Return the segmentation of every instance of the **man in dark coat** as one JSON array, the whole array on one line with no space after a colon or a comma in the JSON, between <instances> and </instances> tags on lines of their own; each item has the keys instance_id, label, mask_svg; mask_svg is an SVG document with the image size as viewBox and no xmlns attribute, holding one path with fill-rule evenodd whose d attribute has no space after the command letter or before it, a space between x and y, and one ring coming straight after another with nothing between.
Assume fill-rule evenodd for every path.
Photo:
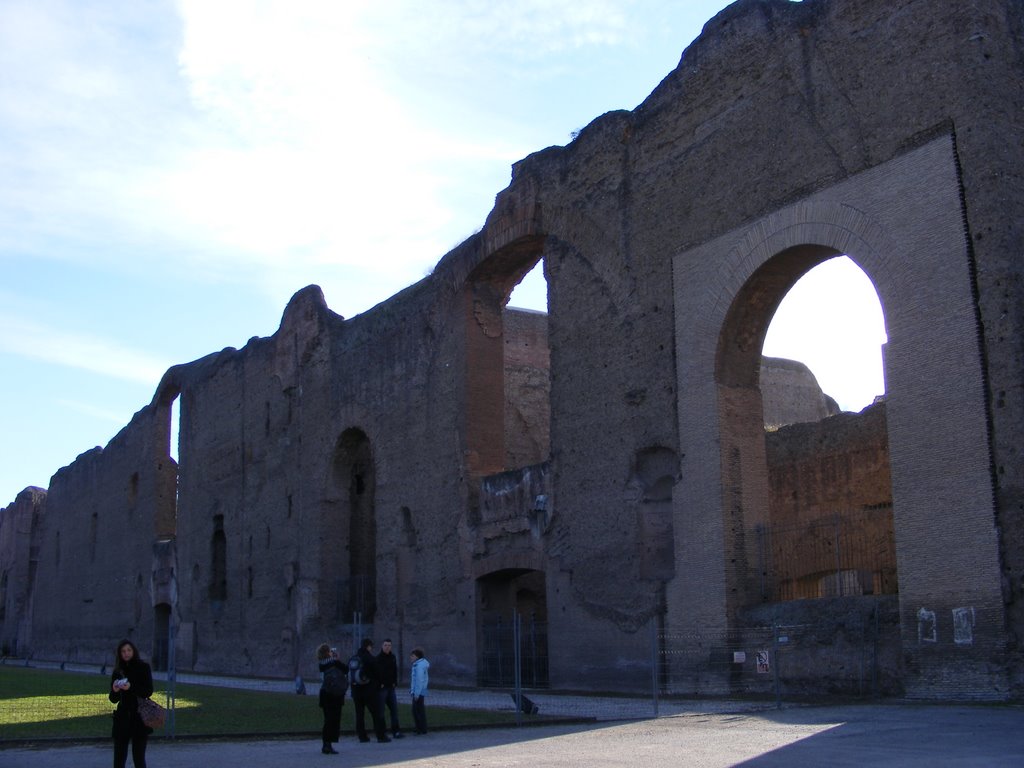
<instances>
[{"instance_id":1,"label":"man in dark coat","mask_svg":"<svg viewBox=\"0 0 1024 768\"><path fill-rule=\"evenodd\" d=\"M381 687L380 678L373 652L373 641L369 638L364 638L356 655L360 658L364 682L359 682L350 676L350 690L355 712L355 727L360 742L370 742L365 725L365 711L369 709L378 743L384 743L392 741L386 735L383 718L380 708L380 693Z\"/></svg>"},{"instance_id":2,"label":"man in dark coat","mask_svg":"<svg viewBox=\"0 0 1024 768\"><path fill-rule=\"evenodd\" d=\"M390 723L393 738L402 738L398 717L398 712L396 690L398 679L398 669L397 660L392 651L392 643L389 638L382 641L381 651L376 658L377 668L381 683L380 698L380 711L383 720L390 712Z\"/></svg>"}]
</instances>

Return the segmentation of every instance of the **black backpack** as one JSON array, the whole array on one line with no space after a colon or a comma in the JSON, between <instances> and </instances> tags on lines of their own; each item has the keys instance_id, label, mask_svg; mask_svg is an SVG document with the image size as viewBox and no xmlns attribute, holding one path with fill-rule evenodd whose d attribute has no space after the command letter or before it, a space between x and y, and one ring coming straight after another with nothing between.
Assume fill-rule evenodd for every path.
<instances>
[{"instance_id":1,"label":"black backpack","mask_svg":"<svg viewBox=\"0 0 1024 768\"><path fill-rule=\"evenodd\" d=\"M347 689L348 683L340 668L336 666L331 666L324 671L323 678L322 689L326 695L336 698L343 698Z\"/></svg>"},{"instance_id":2,"label":"black backpack","mask_svg":"<svg viewBox=\"0 0 1024 768\"><path fill-rule=\"evenodd\" d=\"M348 675L349 683L354 686L359 685L364 685L370 681L364 668L362 657L357 653L351 657L348 662Z\"/></svg>"}]
</instances>

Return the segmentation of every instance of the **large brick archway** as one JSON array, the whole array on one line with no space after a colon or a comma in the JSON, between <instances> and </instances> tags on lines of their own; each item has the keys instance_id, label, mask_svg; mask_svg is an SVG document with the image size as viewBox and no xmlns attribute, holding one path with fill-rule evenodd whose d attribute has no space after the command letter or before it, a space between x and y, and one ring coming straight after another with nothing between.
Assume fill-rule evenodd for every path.
<instances>
[{"instance_id":1,"label":"large brick archway","mask_svg":"<svg viewBox=\"0 0 1024 768\"><path fill-rule=\"evenodd\" d=\"M909 694L925 690L953 668L967 686L990 689L997 698L1006 687L1002 672L983 660L997 655L1004 631L995 533L991 465L971 266L953 140L947 135L677 256L673 263L682 478L674 509L678 573L689 575L669 586L670 619L728 628L750 598L750 569L745 566L745 534L765 516L767 493L761 424L750 416L761 408L752 356L758 355L771 314L785 290L815 263L838 253L848 254L872 279L882 303L889 339L886 361L887 402L903 640ZM971 618L969 633L953 627L966 610ZM686 588L699 575L700 594ZM963 541L971 542L968 562Z\"/></svg>"}]
</instances>

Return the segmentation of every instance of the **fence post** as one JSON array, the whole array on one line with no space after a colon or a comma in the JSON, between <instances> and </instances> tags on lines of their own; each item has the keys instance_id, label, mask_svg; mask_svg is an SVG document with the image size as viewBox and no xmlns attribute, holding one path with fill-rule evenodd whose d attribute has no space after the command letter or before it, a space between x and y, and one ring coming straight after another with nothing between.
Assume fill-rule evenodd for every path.
<instances>
[{"instance_id":1,"label":"fence post","mask_svg":"<svg viewBox=\"0 0 1024 768\"><path fill-rule=\"evenodd\" d=\"M781 686L779 668L779 657L778 626L776 620L773 619L772 626L772 651L771 656L773 675L773 679L776 696L776 705L777 709L782 709L781 698Z\"/></svg>"},{"instance_id":2,"label":"fence post","mask_svg":"<svg viewBox=\"0 0 1024 768\"><path fill-rule=\"evenodd\" d=\"M659 685L658 681L659 673L659 660L658 627L656 618L652 615L651 624L652 684L653 708L653 713L656 719L659 714Z\"/></svg>"},{"instance_id":3,"label":"fence post","mask_svg":"<svg viewBox=\"0 0 1024 768\"><path fill-rule=\"evenodd\" d=\"M514 664L514 685L516 712L516 720L517 726L522 726L522 696L521 673L521 618L518 612L514 610L512 620Z\"/></svg>"},{"instance_id":4,"label":"fence post","mask_svg":"<svg viewBox=\"0 0 1024 768\"><path fill-rule=\"evenodd\" d=\"M169 738L174 739L175 735L176 691L176 650L175 645L176 629L173 621L168 621L167 675L166 694L166 706L168 713L168 732Z\"/></svg>"},{"instance_id":5,"label":"fence post","mask_svg":"<svg viewBox=\"0 0 1024 768\"><path fill-rule=\"evenodd\" d=\"M836 580L838 588L837 592L838 596L845 596L847 592L845 581L842 574L842 561L840 540L841 532L841 517L837 510L834 514L834 527Z\"/></svg>"}]
</instances>

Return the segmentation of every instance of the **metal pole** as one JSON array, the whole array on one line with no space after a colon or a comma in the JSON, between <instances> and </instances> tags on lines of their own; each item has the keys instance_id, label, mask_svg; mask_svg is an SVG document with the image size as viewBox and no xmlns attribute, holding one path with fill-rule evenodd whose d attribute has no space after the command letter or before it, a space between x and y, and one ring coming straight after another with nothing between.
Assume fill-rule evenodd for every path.
<instances>
[{"instance_id":1,"label":"metal pole","mask_svg":"<svg viewBox=\"0 0 1024 768\"><path fill-rule=\"evenodd\" d=\"M772 648L771 659L776 697L776 705L777 709L782 709L781 698L781 689L779 667L779 656L778 651L779 647L778 636L778 624L773 620L772 629Z\"/></svg>"},{"instance_id":2,"label":"metal pole","mask_svg":"<svg viewBox=\"0 0 1024 768\"><path fill-rule=\"evenodd\" d=\"M176 688L176 658L175 641L176 629L172 620L168 625L167 675L166 694L166 706L168 713L167 731L170 738L175 738Z\"/></svg>"},{"instance_id":3,"label":"metal pole","mask_svg":"<svg viewBox=\"0 0 1024 768\"><path fill-rule=\"evenodd\" d=\"M842 563L840 545L840 525L841 523L839 513L835 511L834 520L835 556L836 574L836 578L838 585L838 596L845 596L847 590L842 575Z\"/></svg>"},{"instance_id":4,"label":"metal pole","mask_svg":"<svg viewBox=\"0 0 1024 768\"><path fill-rule=\"evenodd\" d=\"M659 686L658 682L659 664L658 641L658 627L656 617L652 616L651 623L652 630L651 635L652 682L653 712L656 719L659 714Z\"/></svg>"},{"instance_id":5,"label":"metal pole","mask_svg":"<svg viewBox=\"0 0 1024 768\"><path fill-rule=\"evenodd\" d=\"M517 726L522 726L522 698L521 673L520 623L521 619L518 612L513 612L513 619L514 670L514 685L516 705L516 720Z\"/></svg>"}]
</instances>

